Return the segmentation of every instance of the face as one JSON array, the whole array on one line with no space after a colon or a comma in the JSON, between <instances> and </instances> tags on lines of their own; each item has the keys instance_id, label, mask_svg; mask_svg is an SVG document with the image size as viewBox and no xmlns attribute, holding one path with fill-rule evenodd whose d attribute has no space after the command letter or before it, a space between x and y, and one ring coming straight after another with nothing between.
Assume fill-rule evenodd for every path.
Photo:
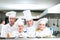
<instances>
[{"instance_id":1,"label":"face","mask_svg":"<svg viewBox=\"0 0 60 40\"><path fill-rule=\"evenodd\" d=\"M21 32L23 31L24 26L22 25L18 25L18 31Z\"/></svg>"},{"instance_id":2,"label":"face","mask_svg":"<svg viewBox=\"0 0 60 40\"><path fill-rule=\"evenodd\" d=\"M26 20L26 24L29 26L32 26L33 22L33 20L29 20L27 22Z\"/></svg>"},{"instance_id":3,"label":"face","mask_svg":"<svg viewBox=\"0 0 60 40\"><path fill-rule=\"evenodd\" d=\"M9 17L9 22L11 26L14 24L15 20L15 18L11 17Z\"/></svg>"},{"instance_id":4,"label":"face","mask_svg":"<svg viewBox=\"0 0 60 40\"><path fill-rule=\"evenodd\" d=\"M38 29L43 30L45 27L45 25L41 23L38 25Z\"/></svg>"}]
</instances>

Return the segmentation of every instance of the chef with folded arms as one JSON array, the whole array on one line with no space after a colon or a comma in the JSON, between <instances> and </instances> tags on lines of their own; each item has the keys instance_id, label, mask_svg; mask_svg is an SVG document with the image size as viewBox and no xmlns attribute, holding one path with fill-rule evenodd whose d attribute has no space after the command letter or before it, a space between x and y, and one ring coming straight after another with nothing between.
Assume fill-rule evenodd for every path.
<instances>
[{"instance_id":1,"label":"chef with folded arms","mask_svg":"<svg viewBox=\"0 0 60 40\"><path fill-rule=\"evenodd\" d=\"M47 18L43 18L39 20L38 19L38 23L37 21L38 25L36 29L36 37L50 37L52 35L51 32L47 26L46 28L46 22L47 24L48 20Z\"/></svg>"},{"instance_id":2,"label":"chef with folded arms","mask_svg":"<svg viewBox=\"0 0 60 40\"><path fill-rule=\"evenodd\" d=\"M25 25L27 33L27 37L35 37L35 27L34 22L32 17L31 12L30 10L27 10L23 11L24 16L26 20L26 25Z\"/></svg>"},{"instance_id":3,"label":"chef with folded arms","mask_svg":"<svg viewBox=\"0 0 60 40\"><path fill-rule=\"evenodd\" d=\"M7 15L9 19L9 23L5 25L6 26L2 28L1 33L1 37L13 37L12 34L12 32L16 30L15 26L14 26L16 18L16 12L14 11L9 11L11 12L7 12L6 15L6 17Z\"/></svg>"}]
</instances>

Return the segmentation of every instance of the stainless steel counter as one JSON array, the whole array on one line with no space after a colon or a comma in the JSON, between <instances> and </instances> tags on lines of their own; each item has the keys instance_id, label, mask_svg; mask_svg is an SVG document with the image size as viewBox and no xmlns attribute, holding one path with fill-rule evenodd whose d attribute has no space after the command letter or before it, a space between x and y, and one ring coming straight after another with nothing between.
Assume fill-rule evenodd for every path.
<instances>
[{"instance_id":1,"label":"stainless steel counter","mask_svg":"<svg viewBox=\"0 0 60 40\"><path fill-rule=\"evenodd\" d=\"M1 40L60 40L60 38L11 38L9 39L0 39Z\"/></svg>"}]
</instances>

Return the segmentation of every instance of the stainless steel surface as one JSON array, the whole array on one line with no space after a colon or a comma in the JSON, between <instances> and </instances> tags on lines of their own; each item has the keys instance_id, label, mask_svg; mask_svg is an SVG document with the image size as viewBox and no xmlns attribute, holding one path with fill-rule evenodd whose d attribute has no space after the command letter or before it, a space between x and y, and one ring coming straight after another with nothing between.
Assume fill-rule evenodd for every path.
<instances>
[{"instance_id":1,"label":"stainless steel surface","mask_svg":"<svg viewBox=\"0 0 60 40\"><path fill-rule=\"evenodd\" d=\"M34 38L18 38L14 39L0 39L1 40L59 40L60 38L38 38L40 39Z\"/></svg>"}]
</instances>

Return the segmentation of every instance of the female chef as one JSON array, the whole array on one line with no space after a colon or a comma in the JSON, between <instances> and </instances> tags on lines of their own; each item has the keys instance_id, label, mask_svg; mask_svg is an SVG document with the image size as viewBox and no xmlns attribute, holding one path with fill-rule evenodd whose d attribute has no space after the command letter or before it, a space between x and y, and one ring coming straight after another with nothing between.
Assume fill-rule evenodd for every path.
<instances>
[{"instance_id":1,"label":"female chef","mask_svg":"<svg viewBox=\"0 0 60 40\"><path fill-rule=\"evenodd\" d=\"M52 35L50 30L48 30L50 29L46 27L46 22L47 24L48 20L47 18L43 18L39 20L38 21L38 25L36 31L36 37L50 37Z\"/></svg>"}]
</instances>

